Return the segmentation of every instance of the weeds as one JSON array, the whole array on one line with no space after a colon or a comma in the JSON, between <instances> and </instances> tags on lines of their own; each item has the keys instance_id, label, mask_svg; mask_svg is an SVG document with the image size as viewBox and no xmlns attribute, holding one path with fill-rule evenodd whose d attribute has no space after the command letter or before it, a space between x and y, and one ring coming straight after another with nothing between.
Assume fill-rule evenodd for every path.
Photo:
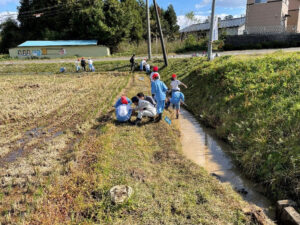
<instances>
[{"instance_id":1,"label":"weeds","mask_svg":"<svg viewBox=\"0 0 300 225\"><path fill-rule=\"evenodd\" d=\"M186 103L196 116L206 124L215 128L220 138L229 141L233 148L232 154L247 175L268 187L268 194L277 199L290 197L300 202L299 198L300 152L300 129L299 111L300 93L300 53L289 54L278 52L274 54L262 56L254 56L222 57L209 62L205 59L174 60L169 67L162 72L163 77L166 81L172 73L177 73L180 79L190 87L184 91L186 98Z\"/></svg>"}]
</instances>

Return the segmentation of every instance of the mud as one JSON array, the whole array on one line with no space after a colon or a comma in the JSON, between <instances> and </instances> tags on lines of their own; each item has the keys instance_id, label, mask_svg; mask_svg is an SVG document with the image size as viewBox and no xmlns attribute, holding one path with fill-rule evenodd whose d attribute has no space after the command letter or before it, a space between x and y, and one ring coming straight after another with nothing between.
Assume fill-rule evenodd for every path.
<instances>
[{"instance_id":1,"label":"mud","mask_svg":"<svg viewBox=\"0 0 300 225\"><path fill-rule=\"evenodd\" d=\"M230 152L230 146L219 140L215 135L213 130L204 127L194 118L192 114L185 110L183 110L179 120L182 136L182 142L184 154L191 160L204 168L213 176L224 183L228 183L248 202L262 208L266 215L273 220L275 219L275 210L271 202L264 195L264 189L258 184L253 183L242 175L238 168L237 169L226 152Z\"/></svg>"}]
</instances>

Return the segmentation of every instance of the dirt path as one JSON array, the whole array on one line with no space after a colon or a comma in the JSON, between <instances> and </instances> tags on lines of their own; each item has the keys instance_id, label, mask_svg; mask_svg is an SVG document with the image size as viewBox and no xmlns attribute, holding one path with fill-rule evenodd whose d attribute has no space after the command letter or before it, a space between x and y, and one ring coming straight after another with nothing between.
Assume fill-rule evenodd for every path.
<instances>
[{"instance_id":1,"label":"dirt path","mask_svg":"<svg viewBox=\"0 0 300 225\"><path fill-rule=\"evenodd\" d=\"M245 178L233 164L229 156L226 155L224 151L228 151L230 147L215 138L212 131L203 127L197 121L192 114L185 110L183 110L179 121L182 136L181 138L182 148L184 153L187 158L199 165L223 183L228 183L239 193L240 193L244 200L264 210L264 211L270 218L275 220L275 212L270 201L261 193L258 190L257 186L253 183Z\"/></svg>"},{"instance_id":2,"label":"dirt path","mask_svg":"<svg viewBox=\"0 0 300 225\"><path fill-rule=\"evenodd\" d=\"M252 50L230 51L218 52L221 56L226 55L241 55L262 54L266 54L273 53L277 51L292 52L296 52L300 51L300 47L296 48L292 48L274 49L266 49ZM37 64L58 63L73 63L75 59L49 59L45 60L11 60L0 62L3 64ZM111 57L95 58L94 60L95 62L114 61L124 61L129 60L130 56L125 56L123 57ZM193 53L179 54L171 54L167 57L172 58L187 58L194 57L194 51ZM140 59L147 58L146 54L145 56L141 56L135 58ZM154 58L160 59L164 58L161 56L154 56ZM198 52L202 53L202 50Z\"/></svg>"}]
</instances>

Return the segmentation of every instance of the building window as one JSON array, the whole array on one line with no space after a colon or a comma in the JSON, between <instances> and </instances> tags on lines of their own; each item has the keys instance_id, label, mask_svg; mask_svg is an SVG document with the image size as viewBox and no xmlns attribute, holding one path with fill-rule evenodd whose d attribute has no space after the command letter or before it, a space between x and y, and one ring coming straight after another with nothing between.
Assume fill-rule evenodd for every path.
<instances>
[{"instance_id":1,"label":"building window","mask_svg":"<svg viewBox=\"0 0 300 225\"><path fill-rule=\"evenodd\" d=\"M267 3L268 0L255 0L255 3Z\"/></svg>"}]
</instances>

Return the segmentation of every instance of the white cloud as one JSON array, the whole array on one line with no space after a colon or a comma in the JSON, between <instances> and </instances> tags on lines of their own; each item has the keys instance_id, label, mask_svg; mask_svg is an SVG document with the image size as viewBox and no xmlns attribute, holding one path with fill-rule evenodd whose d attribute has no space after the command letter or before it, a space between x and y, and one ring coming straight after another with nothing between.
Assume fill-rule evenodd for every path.
<instances>
[{"instance_id":1,"label":"white cloud","mask_svg":"<svg viewBox=\"0 0 300 225\"><path fill-rule=\"evenodd\" d=\"M11 18L15 20L17 20L17 12L0 12L0 24L4 22L9 18Z\"/></svg>"},{"instance_id":2,"label":"white cloud","mask_svg":"<svg viewBox=\"0 0 300 225\"><path fill-rule=\"evenodd\" d=\"M12 3L19 4L19 1L21 0L0 0L0 5L2 6Z\"/></svg>"},{"instance_id":3,"label":"white cloud","mask_svg":"<svg viewBox=\"0 0 300 225\"><path fill-rule=\"evenodd\" d=\"M185 17L187 16L181 15L177 17L177 22L178 20L177 24L181 27L179 28L182 29L193 24L197 23L197 22L189 20L188 18ZM195 19L200 22L203 22L207 17L200 15L195 15Z\"/></svg>"}]
</instances>

